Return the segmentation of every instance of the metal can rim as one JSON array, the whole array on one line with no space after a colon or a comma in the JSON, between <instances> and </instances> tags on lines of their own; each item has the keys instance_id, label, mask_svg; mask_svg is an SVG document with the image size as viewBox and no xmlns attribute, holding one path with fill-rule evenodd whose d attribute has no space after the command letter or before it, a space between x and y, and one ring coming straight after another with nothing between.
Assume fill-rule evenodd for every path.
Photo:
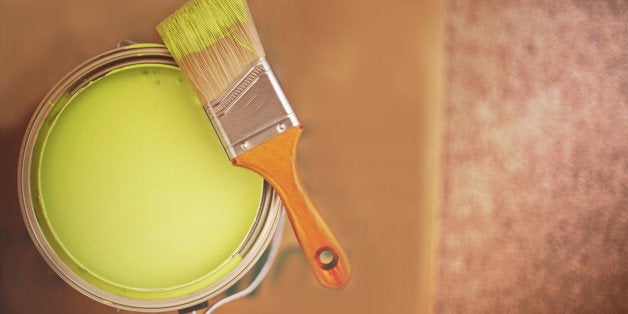
<instances>
[{"instance_id":1,"label":"metal can rim","mask_svg":"<svg viewBox=\"0 0 628 314\"><path fill-rule=\"evenodd\" d=\"M38 251L53 270L66 282L83 294L99 302L122 309L149 312L165 311L186 308L216 297L222 293L250 271L253 266L260 258L274 236L283 217L282 204L277 194L268 183L264 181L264 186L257 217L243 244L240 248L244 253L241 262L225 276L209 286L189 295L171 299L145 300L123 297L92 285L69 268L57 255L48 242L38 223L31 194L31 167L35 143L44 123L52 108L64 93L75 93L91 82L113 70L136 64L156 63L176 66L175 62L165 46L158 44L133 44L108 51L87 60L75 68L58 81L43 99L35 111L27 127L20 150L17 175L19 204L26 227Z\"/></svg>"}]
</instances>

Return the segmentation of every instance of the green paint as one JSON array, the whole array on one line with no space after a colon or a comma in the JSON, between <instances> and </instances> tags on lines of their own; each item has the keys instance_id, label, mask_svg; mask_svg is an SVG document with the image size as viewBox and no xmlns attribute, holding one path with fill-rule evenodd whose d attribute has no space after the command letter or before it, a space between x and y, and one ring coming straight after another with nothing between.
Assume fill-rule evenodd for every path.
<instances>
[{"instance_id":1,"label":"green paint","mask_svg":"<svg viewBox=\"0 0 628 314\"><path fill-rule=\"evenodd\" d=\"M246 28L249 21L248 9L245 0L220 0L216 1L198 0L193 0L188 2L159 24L157 29L176 61L186 55L204 50L223 38L228 38L235 44L254 54L259 54L248 38L243 37L243 32L237 28Z\"/></svg>"},{"instance_id":2,"label":"green paint","mask_svg":"<svg viewBox=\"0 0 628 314\"><path fill-rule=\"evenodd\" d=\"M147 64L126 67L110 73L55 106L62 106L48 133L39 135L44 137L39 158L37 216L48 241L59 256L73 271L97 287L121 296L147 300L180 297L207 287L233 269L242 258L235 252L247 235L257 214L264 180L253 172L231 166L197 99L178 68L163 65Z\"/></svg>"}]
</instances>

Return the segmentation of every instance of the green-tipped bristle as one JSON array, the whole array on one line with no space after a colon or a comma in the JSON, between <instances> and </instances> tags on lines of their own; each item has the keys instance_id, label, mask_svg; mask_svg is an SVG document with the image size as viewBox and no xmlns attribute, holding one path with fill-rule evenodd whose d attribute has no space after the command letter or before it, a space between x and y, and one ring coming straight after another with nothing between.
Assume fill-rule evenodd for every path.
<instances>
[{"instance_id":1,"label":"green-tipped bristle","mask_svg":"<svg viewBox=\"0 0 628 314\"><path fill-rule=\"evenodd\" d=\"M247 68L254 61L265 56L247 6L245 1L239 0L193 0L187 3L158 25L157 29L166 45L203 102L210 102L216 100Z\"/></svg>"},{"instance_id":2,"label":"green-tipped bristle","mask_svg":"<svg viewBox=\"0 0 628 314\"><path fill-rule=\"evenodd\" d=\"M247 24L249 19L245 4L241 0L221 1L208 1L197 0L188 2L165 20L160 23L157 28L163 39L176 60L178 60L185 55L203 50L212 45L220 39L231 36L228 29L238 23ZM242 39L235 39L238 42Z\"/></svg>"}]
</instances>

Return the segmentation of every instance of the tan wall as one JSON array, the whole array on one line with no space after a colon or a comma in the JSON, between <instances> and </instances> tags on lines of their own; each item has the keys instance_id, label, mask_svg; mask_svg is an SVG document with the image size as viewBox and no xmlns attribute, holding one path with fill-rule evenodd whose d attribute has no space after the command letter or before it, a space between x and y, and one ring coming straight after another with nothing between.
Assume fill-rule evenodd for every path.
<instances>
[{"instance_id":1,"label":"tan wall","mask_svg":"<svg viewBox=\"0 0 628 314\"><path fill-rule=\"evenodd\" d=\"M315 201L340 237L353 261L354 277L347 288L339 291L325 290L317 285L296 247L294 236L288 230L279 256L284 262L277 264L255 297L225 306L219 313L247 312L264 313L382 313L392 308L409 313L431 308L431 263L434 256L434 212L438 195L437 171L441 96L440 92L445 5L436 1L419 2L395 1L383 6L380 1L254 1L250 4L268 56L305 129L299 149L299 167ZM29 116L49 88L66 72L87 58L113 47L118 40L159 41L153 26L184 1L86 1L65 0L33 2L14 1L4 3L0 15L4 40L15 43L0 52L5 59L14 59L3 72L0 130L9 141L2 144L4 181L2 221L3 239L0 312L30 313L35 311L109 313L116 311L88 300L61 282L37 254L23 227L17 204L14 177L18 145Z\"/></svg>"}]
</instances>

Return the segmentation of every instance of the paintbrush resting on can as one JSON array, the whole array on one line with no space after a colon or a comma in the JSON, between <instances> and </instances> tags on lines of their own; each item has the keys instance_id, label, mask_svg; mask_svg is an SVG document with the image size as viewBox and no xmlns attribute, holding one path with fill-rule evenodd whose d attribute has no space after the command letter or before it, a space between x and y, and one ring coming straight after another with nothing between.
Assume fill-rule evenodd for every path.
<instances>
[{"instance_id":1,"label":"paintbrush resting on can","mask_svg":"<svg viewBox=\"0 0 628 314\"><path fill-rule=\"evenodd\" d=\"M302 183L296 168L296 147L302 128L284 94L266 59L246 2L239 0L192 0L163 21L157 27L162 38L199 97L226 152L234 165L248 168L259 173L275 188L284 204L299 243L311 269L320 283L327 287L343 287L350 278L350 266L345 253L338 241L317 210Z\"/></svg>"}]
</instances>

